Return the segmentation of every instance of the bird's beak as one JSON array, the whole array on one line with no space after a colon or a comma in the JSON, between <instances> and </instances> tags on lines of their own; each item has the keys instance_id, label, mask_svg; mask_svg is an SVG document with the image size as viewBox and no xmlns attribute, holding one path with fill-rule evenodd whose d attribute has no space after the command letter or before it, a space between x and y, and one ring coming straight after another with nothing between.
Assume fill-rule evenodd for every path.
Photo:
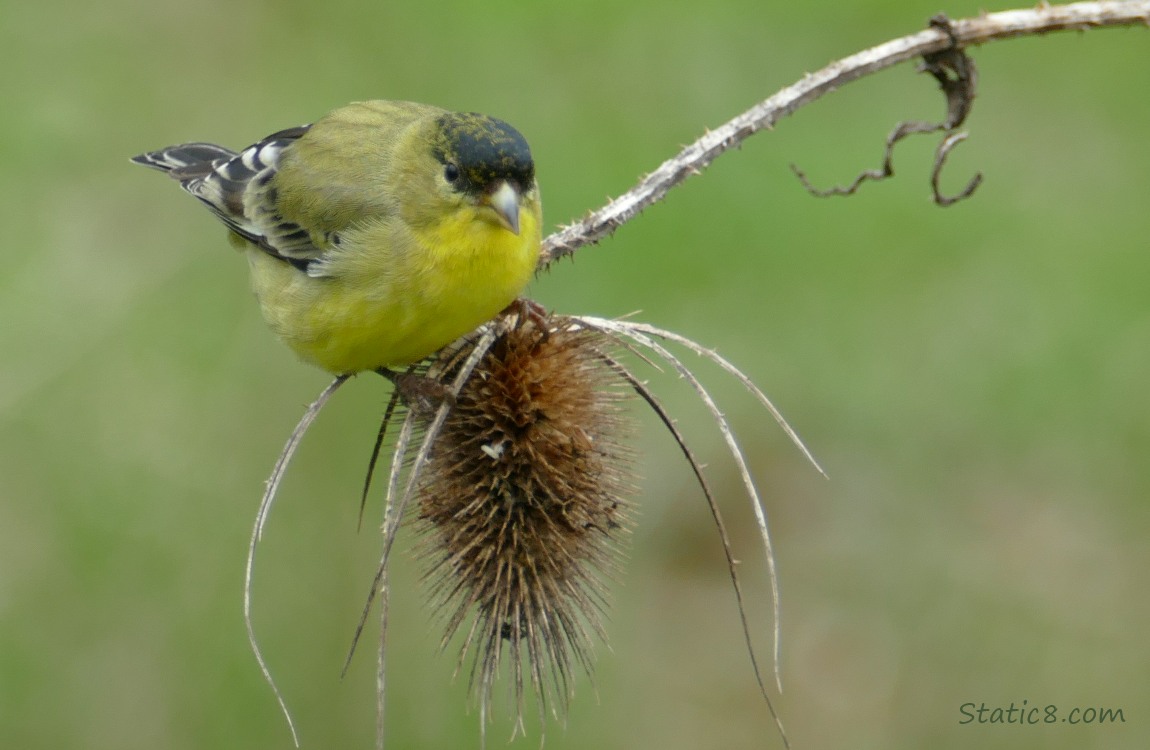
<instances>
[{"instance_id":1,"label":"bird's beak","mask_svg":"<svg viewBox=\"0 0 1150 750\"><path fill-rule=\"evenodd\" d=\"M486 194L482 199L484 203L493 209L501 225L518 236L520 230L519 223L519 204L520 192L507 181L503 180L498 183L497 187Z\"/></svg>"}]
</instances>

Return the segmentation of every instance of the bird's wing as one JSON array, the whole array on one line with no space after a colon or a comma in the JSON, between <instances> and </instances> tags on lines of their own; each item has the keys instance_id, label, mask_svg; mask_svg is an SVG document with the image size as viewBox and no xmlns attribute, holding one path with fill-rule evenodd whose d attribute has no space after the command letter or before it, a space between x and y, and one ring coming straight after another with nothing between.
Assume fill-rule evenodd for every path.
<instances>
[{"instance_id":1,"label":"bird's wing","mask_svg":"<svg viewBox=\"0 0 1150 750\"><path fill-rule=\"evenodd\" d=\"M207 143L184 144L137 156L131 161L166 172L180 183L183 188L202 202L231 230L271 255L282 259L305 271L322 255L322 250L314 245L309 232L295 223L284 219L278 210L276 190L272 184L282 151L307 132L310 126L305 125L276 132L238 153Z\"/></svg>"}]
</instances>

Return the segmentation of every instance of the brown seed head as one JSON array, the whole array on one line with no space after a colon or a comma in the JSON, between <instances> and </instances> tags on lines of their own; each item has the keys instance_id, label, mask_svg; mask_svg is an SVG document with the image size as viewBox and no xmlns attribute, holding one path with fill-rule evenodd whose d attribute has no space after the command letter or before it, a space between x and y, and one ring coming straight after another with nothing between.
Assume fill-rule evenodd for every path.
<instances>
[{"instance_id":1,"label":"brown seed head","mask_svg":"<svg viewBox=\"0 0 1150 750\"><path fill-rule=\"evenodd\" d=\"M631 432L621 404L627 384L617 376L609 351L614 348L608 336L564 318L524 316L498 339L458 395L421 477L417 496L422 558L430 562L427 576L447 625L443 643L463 631L461 663L472 653L471 685L485 710L502 661L507 658L516 714L523 714L525 674L542 714L546 705L561 716L571 695L572 660L591 672L591 633L603 634L601 618L605 605L604 579L613 571L620 544L630 531L626 497L634 491L630 452L623 441Z\"/></svg>"}]
</instances>

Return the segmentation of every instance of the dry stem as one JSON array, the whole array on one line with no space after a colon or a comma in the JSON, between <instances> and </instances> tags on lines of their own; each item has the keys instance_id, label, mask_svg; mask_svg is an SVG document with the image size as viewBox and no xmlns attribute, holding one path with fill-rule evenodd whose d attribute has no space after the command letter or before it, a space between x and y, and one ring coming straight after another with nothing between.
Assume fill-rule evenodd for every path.
<instances>
[{"instance_id":1,"label":"dry stem","mask_svg":"<svg viewBox=\"0 0 1150 750\"><path fill-rule=\"evenodd\" d=\"M1004 11L951 22L949 32L934 27L879 45L834 62L777 93L714 130L708 132L642 179L636 187L584 218L563 228L545 239L539 263L540 271L584 245L597 243L646 208L662 199L673 187L709 166L718 156L739 145L756 132L773 127L777 121L843 85L867 75L928 54L939 53L955 45L964 48L1017 37L1067 30L1087 30L1101 27L1143 25L1150 26L1150 0L1128 0L1124 2L1103 1L1057 6L1042 5L1032 9Z\"/></svg>"}]
</instances>

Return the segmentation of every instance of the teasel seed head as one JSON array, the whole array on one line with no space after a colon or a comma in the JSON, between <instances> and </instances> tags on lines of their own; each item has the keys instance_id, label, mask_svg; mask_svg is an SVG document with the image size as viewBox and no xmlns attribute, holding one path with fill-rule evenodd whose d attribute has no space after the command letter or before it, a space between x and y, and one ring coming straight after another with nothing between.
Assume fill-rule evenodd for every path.
<instances>
[{"instance_id":1,"label":"teasel seed head","mask_svg":"<svg viewBox=\"0 0 1150 750\"><path fill-rule=\"evenodd\" d=\"M573 668L592 671L592 637L604 637L605 583L611 579L630 527L630 498L635 492L631 451L625 442L634 434L623 403L629 388L616 372L613 338L568 318L523 313L500 335L461 389L434 444L434 452L421 473L416 498L420 538L417 555L428 564L427 577L439 612L447 622L443 645L462 632L461 666L471 657L470 682L486 721L493 686L505 664L518 730L528 692L534 693L541 719L548 707L554 716L563 716L572 693Z\"/></svg>"}]
</instances>

